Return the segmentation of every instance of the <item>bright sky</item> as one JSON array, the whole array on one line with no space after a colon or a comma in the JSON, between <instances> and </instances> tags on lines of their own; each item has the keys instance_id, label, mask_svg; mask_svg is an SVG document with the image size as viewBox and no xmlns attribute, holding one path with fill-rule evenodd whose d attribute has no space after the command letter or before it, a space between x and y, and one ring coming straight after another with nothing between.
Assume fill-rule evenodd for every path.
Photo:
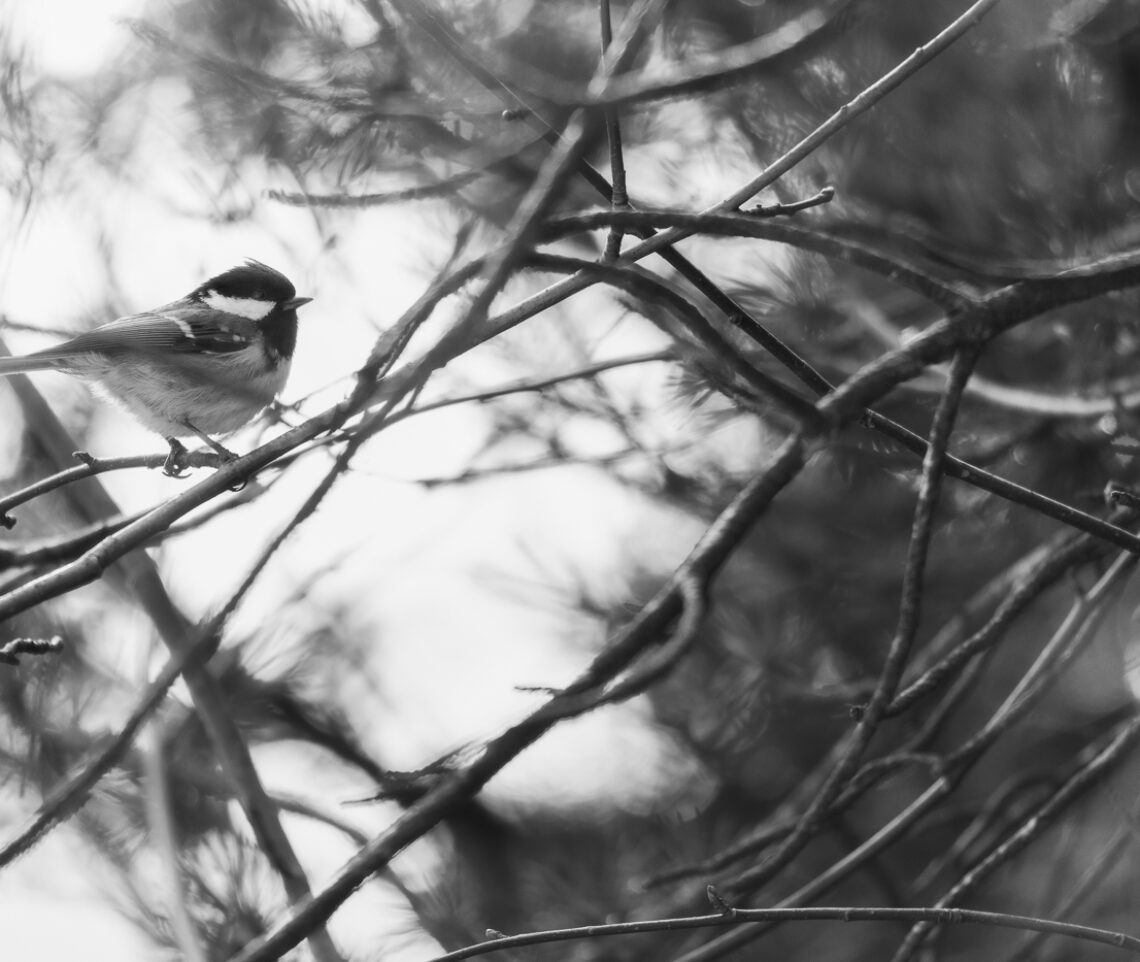
<instances>
[{"instance_id":1,"label":"bright sky","mask_svg":"<svg viewBox=\"0 0 1140 962\"><path fill-rule=\"evenodd\" d=\"M601 597L621 597L632 544L656 565L679 559L697 532L670 513L638 501L593 470L573 469L430 494L404 480L459 472L482 440L485 423L479 411L459 410L414 420L375 444L257 591L236 627L261 624L317 569L348 552L349 562L313 591L319 604L351 612L368 645L360 691L345 700L361 712L361 730L388 763L411 768L460 745L492 735L535 704L514 686L563 684L581 668L600 639L580 636L557 604L535 606L534 599L588 571ZM423 289L432 255L442 255L448 243L415 208L336 217L336 252L325 250L309 212L250 198L258 207L253 223L223 226L189 214L216 171L196 169L179 148L179 90L166 87L139 103L128 180L74 158L67 190L36 206L17 232L0 241L0 309L18 320L59 329L79 328L108 286L108 270L127 311L164 303L248 255L279 267L315 302L302 312L302 331L286 401L351 374L373 340ZM606 797L627 809L699 802L701 778L678 779L678 754L636 703L568 725L517 761L488 791L500 803L572 808ZM60 859L72 859L65 834L0 876L0 921L7 955L17 958L149 959L87 871L60 873ZM231 591L266 538L302 499L327 462L315 459L253 508L225 516L222 552L217 522L163 551L163 565L188 610L198 615ZM130 0L11 0L2 12L42 73L73 81L96 71L132 41L120 18L141 15L142 5ZM109 407L103 410L90 445L100 456L161 450L162 444ZM144 507L181 484L142 472L108 479L113 493L128 507ZM262 759L268 780L303 795L312 785L313 769L276 755ZM347 850L330 859L328 839L295 826L298 843L318 878L334 871ZM60 411L84 400L84 388L59 375L43 375L36 382ZM359 786L329 785L327 803L359 795ZM42 337L11 334L17 352L50 343ZM11 459L13 439L0 433L0 459ZM0 823L19 824L19 809L5 805ZM14 416L0 391L0 425ZM44 924L51 913L69 917L66 926ZM376 701L369 685L382 679L384 699ZM422 958L428 948L413 944L405 957ZM79 908L62 908L62 898L78 900ZM544 573L535 557L555 565ZM17 211L0 211L9 224Z\"/></svg>"}]
</instances>

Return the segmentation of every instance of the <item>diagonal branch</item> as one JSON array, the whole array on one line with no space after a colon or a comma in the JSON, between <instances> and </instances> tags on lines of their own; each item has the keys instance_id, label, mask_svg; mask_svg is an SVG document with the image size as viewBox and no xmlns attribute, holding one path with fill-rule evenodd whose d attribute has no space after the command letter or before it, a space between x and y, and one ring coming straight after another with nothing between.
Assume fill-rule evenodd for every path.
<instances>
[{"instance_id":1,"label":"diagonal branch","mask_svg":"<svg viewBox=\"0 0 1140 962\"><path fill-rule=\"evenodd\" d=\"M230 962L269 962L298 943L313 926L326 920L361 883L388 863L403 848L439 822L454 805L478 792L494 774L563 718L592 709L597 690L624 669L646 647L657 644L682 611L683 586L694 578L703 584L715 576L774 497L798 474L808 454L804 438L794 434L775 452L767 468L742 490L705 534L681 568L571 685L484 747L482 754L466 767L445 777L388 829L349 860L327 887L298 907L262 939L248 946Z\"/></svg>"},{"instance_id":2,"label":"diagonal branch","mask_svg":"<svg viewBox=\"0 0 1140 962\"><path fill-rule=\"evenodd\" d=\"M308 896L310 885L261 783L247 747L208 669L190 660L185 677L196 708L258 842L278 874L291 901L296 902ZM176 655L196 646L192 625L170 597L152 559L143 552L132 552L115 559L118 563L117 574L126 591L133 595L154 625L167 648ZM75 447L63 427L25 375L9 379L34 429L34 437L56 463L66 463ZM78 513L89 521L120 515L122 511L96 478L81 494L69 489L72 503ZM340 957L323 927L311 932L309 943L320 962L338 962ZM86 558L103 550L106 541L84 554ZM34 585L35 581L6 595L0 602ZM143 521L123 529L128 531Z\"/></svg>"},{"instance_id":3,"label":"diagonal branch","mask_svg":"<svg viewBox=\"0 0 1140 962\"><path fill-rule=\"evenodd\" d=\"M960 400L977 355L974 349L964 349L956 355L951 376L933 421L905 565L898 623L874 693L865 708L844 752L803 814L795 830L786 838L768 861L733 880L733 891L750 891L772 878L803 848L855 769L884 717L896 691L916 636L921 608L921 594L928 549L933 533L934 515L940 491L944 458Z\"/></svg>"}]
</instances>

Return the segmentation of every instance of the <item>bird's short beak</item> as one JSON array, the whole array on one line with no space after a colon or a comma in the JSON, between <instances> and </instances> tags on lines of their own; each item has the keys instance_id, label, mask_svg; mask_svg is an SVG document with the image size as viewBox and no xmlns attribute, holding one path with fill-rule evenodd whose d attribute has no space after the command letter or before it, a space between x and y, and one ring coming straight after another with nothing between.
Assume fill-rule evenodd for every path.
<instances>
[{"instance_id":1,"label":"bird's short beak","mask_svg":"<svg viewBox=\"0 0 1140 962\"><path fill-rule=\"evenodd\" d=\"M314 299L310 297L295 297L287 301L286 301L281 304L281 309L286 310L294 310L312 301Z\"/></svg>"}]
</instances>

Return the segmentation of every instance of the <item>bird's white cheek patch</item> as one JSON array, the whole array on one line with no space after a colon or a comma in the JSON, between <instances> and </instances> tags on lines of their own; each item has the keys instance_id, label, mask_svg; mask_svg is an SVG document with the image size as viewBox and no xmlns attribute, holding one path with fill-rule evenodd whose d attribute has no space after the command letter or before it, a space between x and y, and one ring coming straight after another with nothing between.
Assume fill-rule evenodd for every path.
<instances>
[{"instance_id":1,"label":"bird's white cheek patch","mask_svg":"<svg viewBox=\"0 0 1140 962\"><path fill-rule=\"evenodd\" d=\"M274 308L274 302L250 298L231 297L210 289L205 294L202 299L210 308L227 313L256 321L264 319Z\"/></svg>"}]
</instances>

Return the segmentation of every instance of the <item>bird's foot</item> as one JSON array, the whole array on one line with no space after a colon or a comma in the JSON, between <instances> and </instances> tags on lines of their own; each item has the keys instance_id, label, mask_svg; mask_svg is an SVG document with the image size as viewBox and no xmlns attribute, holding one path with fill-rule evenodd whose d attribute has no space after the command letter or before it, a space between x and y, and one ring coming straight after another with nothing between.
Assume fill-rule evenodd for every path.
<instances>
[{"instance_id":1,"label":"bird's foot","mask_svg":"<svg viewBox=\"0 0 1140 962\"><path fill-rule=\"evenodd\" d=\"M173 437L167 437L166 440L170 447L170 451L163 465L163 472L166 476L179 479L184 478L189 474L189 466L187 462L188 451L182 443Z\"/></svg>"},{"instance_id":2,"label":"bird's foot","mask_svg":"<svg viewBox=\"0 0 1140 962\"><path fill-rule=\"evenodd\" d=\"M221 463L224 464L231 462L237 459L238 455L228 449L204 432L199 430L190 420L186 419L181 422L187 429L210 447L218 456Z\"/></svg>"}]
</instances>

